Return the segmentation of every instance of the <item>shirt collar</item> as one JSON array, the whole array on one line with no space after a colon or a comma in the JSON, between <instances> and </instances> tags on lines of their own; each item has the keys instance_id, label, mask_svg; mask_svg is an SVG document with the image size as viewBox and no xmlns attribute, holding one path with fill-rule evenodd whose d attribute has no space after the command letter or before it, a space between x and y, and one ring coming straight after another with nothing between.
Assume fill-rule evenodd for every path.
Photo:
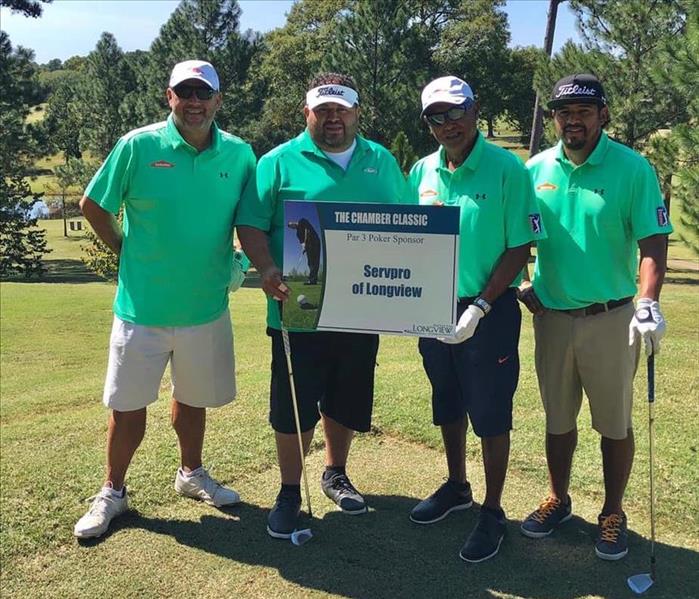
<instances>
[{"instance_id":1,"label":"shirt collar","mask_svg":"<svg viewBox=\"0 0 699 599\"><path fill-rule=\"evenodd\" d=\"M184 139L174 123L174 119L172 113L167 117L166 132L166 137L169 143L176 149L183 146L196 152L197 150ZM213 122L211 128L211 143L204 151L210 151L214 153L219 151L221 134L219 129L215 122Z\"/></svg>"},{"instance_id":2,"label":"shirt collar","mask_svg":"<svg viewBox=\"0 0 699 599\"><path fill-rule=\"evenodd\" d=\"M325 160L330 160L320 148L315 144L307 128L298 136L300 151L305 154L313 154L320 157ZM356 146L352 158L351 163L355 161L355 156L362 154L369 150L370 148L366 140L361 136L357 134L355 138L356 142Z\"/></svg>"},{"instance_id":3,"label":"shirt collar","mask_svg":"<svg viewBox=\"0 0 699 599\"><path fill-rule=\"evenodd\" d=\"M480 132L477 132L474 144L466 160L453 171L455 173L463 169L467 169L472 171L476 171L480 162L486 142ZM439 167L449 171L446 158L446 152L443 146L441 146L439 152Z\"/></svg>"},{"instance_id":4,"label":"shirt collar","mask_svg":"<svg viewBox=\"0 0 699 599\"><path fill-rule=\"evenodd\" d=\"M602 162L607 150L609 142L609 138L605 131L601 131L600 137L595 147L586 160L580 165L573 165L565 154L562 141L559 141L557 145L557 154L556 159L560 162L567 163L574 167L579 167L586 163L594 166L598 165Z\"/></svg>"}]
</instances>

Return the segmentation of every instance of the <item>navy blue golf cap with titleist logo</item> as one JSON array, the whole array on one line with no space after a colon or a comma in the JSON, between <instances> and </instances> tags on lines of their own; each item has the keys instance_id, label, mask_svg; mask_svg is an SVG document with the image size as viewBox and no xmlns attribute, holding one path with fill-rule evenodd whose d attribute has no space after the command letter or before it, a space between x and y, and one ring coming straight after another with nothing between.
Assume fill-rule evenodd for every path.
<instances>
[{"instance_id":1,"label":"navy blue golf cap with titleist logo","mask_svg":"<svg viewBox=\"0 0 699 599\"><path fill-rule=\"evenodd\" d=\"M599 80L593 74L576 74L567 76L561 79L554 85L550 99L547 104L548 109L556 109L565 104L578 103L591 103L596 104L601 107L607 105L607 102L603 87Z\"/></svg>"}]
</instances>

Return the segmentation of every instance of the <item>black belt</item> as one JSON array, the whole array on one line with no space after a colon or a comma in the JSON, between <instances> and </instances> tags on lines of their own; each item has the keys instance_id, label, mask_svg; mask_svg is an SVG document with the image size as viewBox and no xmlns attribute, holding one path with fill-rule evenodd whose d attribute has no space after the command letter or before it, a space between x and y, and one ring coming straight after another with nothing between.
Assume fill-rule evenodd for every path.
<instances>
[{"instance_id":1,"label":"black belt","mask_svg":"<svg viewBox=\"0 0 699 599\"><path fill-rule=\"evenodd\" d=\"M564 310L556 310L576 317L581 317L594 315L609 311L611 310L627 304L631 302L633 298L631 296L617 300L613 300L605 303L595 303L583 308Z\"/></svg>"}]
</instances>

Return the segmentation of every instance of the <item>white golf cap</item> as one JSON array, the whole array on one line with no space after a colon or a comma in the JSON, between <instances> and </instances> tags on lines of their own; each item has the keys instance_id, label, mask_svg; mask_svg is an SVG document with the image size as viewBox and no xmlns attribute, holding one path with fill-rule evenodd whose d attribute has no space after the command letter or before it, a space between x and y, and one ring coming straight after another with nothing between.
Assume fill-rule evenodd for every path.
<instances>
[{"instance_id":1,"label":"white golf cap","mask_svg":"<svg viewBox=\"0 0 699 599\"><path fill-rule=\"evenodd\" d=\"M306 95L306 104L310 110L322 104L331 102L339 104L345 107L350 108L358 103L358 93L352 88L337 84L324 84L316 87L308 91Z\"/></svg>"},{"instance_id":2,"label":"white golf cap","mask_svg":"<svg viewBox=\"0 0 699 599\"><path fill-rule=\"evenodd\" d=\"M169 87L174 87L184 81L191 80L198 80L203 82L215 91L219 91L219 79L215 69L209 62L197 60L190 60L176 64L172 71L169 82Z\"/></svg>"},{"instance_id":3,"label":"white golf cap","mask_svg":"<svg viewBox=\"0 0 699 599\"><path fill-rule=\"evenodd\" d=\"M471 87L465 81L453 76L446 76L434 80L427 85L423 90L421 95L422 109L421 116L425 114L426 109L435 104L440 103L445 103L455 105L472 104L475 100Z\"/></svg>"}]
</instances>

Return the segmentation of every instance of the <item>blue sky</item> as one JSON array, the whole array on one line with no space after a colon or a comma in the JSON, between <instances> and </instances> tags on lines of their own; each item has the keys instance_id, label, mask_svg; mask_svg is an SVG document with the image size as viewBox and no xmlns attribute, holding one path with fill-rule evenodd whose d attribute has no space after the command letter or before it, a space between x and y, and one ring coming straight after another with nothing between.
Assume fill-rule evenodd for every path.
<instances>
[{"instance_id":1,"label":"blue sky","mask_svg":"<svg viewBox=\"0 0 699 599\"><path fill-rule=\"evenodd\" d=\"M85 55L93 49L103 30L114 34L123 50L147 49L179 2L168 0L54 0L53 4L45 5L43 16L39 19L32 19L11 13L5 8L0 9L0 27L9 34L13 46L21 45L34 50L37 62L44 63L53 58L64 60L74 55ZM508 0L506 8L509 18L513 45L543 45L548 0ZM264 32L283 25L293 0L240 0L242 12L241 25L243 30L248 29ZM567 4L559 6L554 51L570 38L579 39L575 26L575 20Z\"/></svg>"}]
</instances>

